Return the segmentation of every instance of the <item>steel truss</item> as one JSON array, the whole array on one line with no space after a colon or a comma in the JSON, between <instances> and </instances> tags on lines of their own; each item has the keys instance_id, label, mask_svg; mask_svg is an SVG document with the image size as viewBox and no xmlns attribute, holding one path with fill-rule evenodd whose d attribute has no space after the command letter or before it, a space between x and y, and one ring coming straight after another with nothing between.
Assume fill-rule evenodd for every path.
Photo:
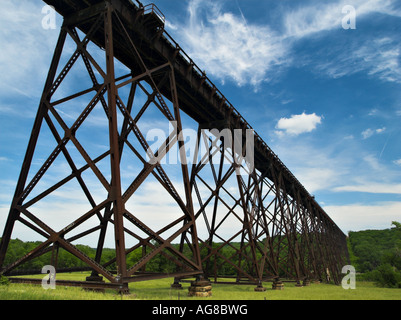
<instances>
[{"instance_id":1,"label":"steel truss","mask_svg":"<svg viewBox=\"0 0 401 320\"><path fill-rule=\"evenodd\" d=\"M201 209L197 212L198 225L204 224L207 228L209 236L201 245L201 250L207 247L207 254L202 259L207 277L214 277L215 281L223 275L218 273L219 264L230 264L236 271L236 283L255 283L260 286L263 281L271 281L280 278L292 279L298 282L309 280L328 281L331 274L333 282L340 283L341 268L347 260L345 239L338 233L335 224L311 206L304 207L299 190L293 189L294 197L290 196L283 182L282 173L270 167L272 180L256 170L247 175L236 175L237 166L233 160L232 165L224 172L222 160L216 173L214 166L204 167L200 162L193 172L193 186ZM238 220L237 229L232 229L231 237L223 238L219 232L230 217ZM214 178L211 183L202 178L202 171L212 169ZM235 252L233 256L227 257L221 253L225 247L231 247ZM238 246L234 247L232 243L235 238L241 238ZM229 184L229 179L234 179L238 183ZM204 195L199 190L199 185L203 185ZM227 151L221 150L221 160ZM231 218L229 228L235 226ZM236 184L237 189L233 192L231 188ZM209 210L206 210L207 204L211 204ZM213 247L213 241L219 242ZM236 257L236 265L232 260ZM198 217L202 213L203 219Z\"/></svg>"},{"instance_id":2,"label":"steel truss","mask_svg":"<svg viewBox=\"0 0 401 320\"><path fill-rule=\"evenodd\" d=\"M182 101L187 98L177 83L183 79L177 77L177 57L180 50L177 44L168 60L160 61L146 53L146 44L142 44L126 26L126 12L114 1L98 1L90 6L65 18L50 67L0 246L0 265L2 274L8 274L21 265L51 251L50 264L56 266L60 248L69 252L87 265L92 271L92 277L97 283L103 276L108 282L104 284L128 292L128 283L164 277L205 277L216 281L229 275L220 272L226 265L237 283L253 283L261 286L263 281L285 278L301 281L307 279L327 280L328 275L338 285L342 266L348 263L345 235L296 181L288 184L288 169L269 161L271 154L262 159L268 166L249 169L244 161L238 161L239 156L245 157L246 141L242 142L243 154L239 155L234 152L233 142L221 135L206 135L213 127L198 119L198 137L192 165L185 164L188 147L183 138ZM155 182L167 193L174 205L174 215L158 215L166 224L158 229L135 205L138 192L148 192L145 185L150 181ZM7 266L3 266L14 227L16 223L42 236L45 240L33 250ZM86 209L76 208L74 200L62 204L67 208L71 207L69 216L57 216L57 206L52 208L57 219L56 228L49 223L54 220L40 210L61 193L69 192L72 187L77 192ZM142 125L152 116L174 124L174 130L157 148L148 145ZM136 22L154 31L156 41L165 32L151 11L147 15L139 4ZM63 89L63 83L75 69L89 80L89 84L73 92ZM102 118L99 122L107 138L105 142L95 135L93 143L103 143L103 147L94 148L87 141L93 120L99 116L100 109ZM146 266L161 256L174 265L175 272L148 273ZM177 147L179 152L180 181L162 163ZM102 261L106 234L111 232L114 238L115 256L111 261ZM89 235L97 239L96 256L88 257L76 244L85 242ZM122 46L135 67L121 66L115 57L115 50L121 56ZM47 155L34 158L35 154L44 144L50 146ZM237 127L227 120L226 127L232 134ZM139 248L142 253L138 259L130 258ZM200 88L206 81L194 82L190 85ZM233 256L223 254L228 247ZM116 68L126 71L117 76ZM148 194L150 203L158 201ZM235 109L229 109L229 115L235 114ZM201 147L208 152L201 155ZM99 46L105 51L99 55Z\"/></svg>"}]
</instances>

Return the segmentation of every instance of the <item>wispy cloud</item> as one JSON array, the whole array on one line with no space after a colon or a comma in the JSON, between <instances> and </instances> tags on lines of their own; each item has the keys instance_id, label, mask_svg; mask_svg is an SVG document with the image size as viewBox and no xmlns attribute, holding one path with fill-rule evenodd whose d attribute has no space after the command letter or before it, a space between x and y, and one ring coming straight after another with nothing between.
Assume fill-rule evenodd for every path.
<instances>
[{"instance_id":1,"label":"wispy cloud","mask_svg":"<svg viewBox=\"0 0 401 320\"><path fill-rule=\"evenodd\" d=\"M401 194L401 184L383 183L377 183L367 182L367 183L360 185L352 185L337 187L333 189L333 191L338 192L358 192L378 194Z\"/></svg>"},{"instance_id":2,"label":"wispy cloud","mask_svg":"<svg viewBox=\"0 0 401 320\"><path fill-rule=\"evenodd\" d=\"M379 159L375 156L371 154L364 156L361 160L366 164L367 164L369 169L374 171L377 172L383 171L384 167L380 162L380 159ZM370 182L372 182L371 180Z\"/></svg>"},{"instance_id":3,"label":"wispy cloud","mask_svg":"<svg viewBox=\"0 0 401 320\"><path fill-rule=\"evenodd\" d=\"M313 4L300 7L285 14L283 19L287 37L303 38L315 35L320 32L333 30L342 28L342 21L345 16L342 10L346 6L350 5L355 9L357 21L363 19L371 13L379 13L401 17L401 10L397 6L396 1L392 0L351 0L339 0L337 1L327 1L319 5Z\"/></svg>"},{"instance_id":4,"label":"wispy cloud","mask_svg":"<svg viewBox=\"0 0 401 320\"><path fill-rule=\"evenodd\" d=\"M341 22L343 17L341 4L332 2L317 6L316 5L306 6L290 11L283 17L283 21L285 28L285 37L302 38L307 37L320 32L330 30L334 28L341 28Z\"/></svg>"},{"instance_id":5,"label":"wispy cloud","mask_svg":"<svg viewBox=\"0 0 401 320\"><path fill-rule=\"evenodd\" d=\"M387 37L373 37L366 38L362 35L361 37L353 42L346 43L347 50L344 50L343 46L333 46L330 52L318 53L319 59L315 60L315 64L311 64L311 70L314 70L317 74L327 76L331 78L336 79L346 76L362 73L371 78L376 78L386 82L390 82L401 83L401 70L400 57L401 47L396 35L392 35ZM305 58L308 63L312 63L309 57Z\"/></svg>"},{"instance_id":6,"label":"wispy cloud","mask_svg":"<svg viewBox=\"0 0 401 320\"><path fill-rule=\"evenodd\" d=\"M0 94L4 97L12 95L24 95L27 97L40 97L40 93L44 82L59 31L50 29L46 30L42 28L42 20L44 16L41 12L44 2L19 1L3 0L0 16L0 40L2 48L0 52L0 81L2 85L0 89Z\"/></svg>"},{"instance_id":7,"label":"wispy cloud","mask_svg":"<svg viewBox=\"0 0 401 320\"><path fill-rule=\"evenodd\" d=\"M236 15L223 9L225 2L190 0L188 4L188 18L184 23L180 22L168 23L170 27L178 37L184 48L201 68L203 68L221 81L233 80L239 87L249 83L257 88L260 83L274 79L269 73L274 71L275 77L285 66L291 66L300 60L293 58L293 48L299 41L327 31L342 31L343 7L350 4L355 7L358 21L362 21L372 13L378 13L400 17L401 13L392 0L372 0L368 1L356 0L350 2L345 0L330 1L317 5L296 6L291 9L282 7L276 8L277 14L283 17L279 22L280 26L265 24L254 24L246 19L243 13ZM385 81L396 82L401 82L401 68L399 62L400 47L396 38L388 37L367 40L362 37L348 50L344 50L344 43L332 47L335 57L330 56L326 61L313 59L305 62L311 64L311 69L318 70L327 76L336 78L359 72L364 72L370 76L379 78Z\"/></svg>"},{"instance_id":8,"label":"wispy cloud","mask_svg":"<svg viewBox=\"0 0 401 320\"><path fill-rule=\"evenodd\" d=\"M207 71L222 81L233 80L240 86L250 83L255 86L269 78L268 71L272 66L277 66L287 62L287 45L282 42L280 37L268 25L260 26L247 22L243 16L237 16L229 12L223 12L222 3L208 0L207 1L191 0L188 7L189 18L184 27L177 30L192 58L202 66L207 67Z\"/></svg>"},{"instance_id":9,"label":"wispy cloud","mask_svg":"<svg viewBox=\"0 0 401 320\"><path fill-rule=\"evenodd\" d=\"M376 39L367 43L355 52L355 61L360 61L360 68L366 70L369 76L374 76L379 78L384 81L401 83L401 70L400 57L401 47L396 39L392 39L388 37Z\"/></svg>"},{"instance_id":10,"label":"wispy cloud","mask_svg":"<svg viewBox=\"0 0 401 320\"><path fill-rule=\"evenodd\" d=\"M401 194L400 172L395 166L389 167L387 161L380 158L377 154L367 153L364 147L358 139L336 140L326 140L324 145L317 143L318 137L310 137L307 139L279 139L272 147L280 158L306 188L310 192L318 196L322 193L324 194L339 193L346 193L350 194L354 193L385 194L397 195ZM394 161L394 165L401 166L401 159ZM342 203L342 200L336 200L336 203Z\"/></svg>"},{"instance_id":11,"label":"wispy cloud","mask_svg":"<svg viewBox=\"0 0 401 320\"><path fill-rule=\"evenodd\" d=\"M400 173L399 170L395 170L387 166L386 162L374 155L370 154L371 155L365 155L361 157L356 156L354 161L358 163L358 167L354 166L349 172L353 173L349 175L343 176L336 186L332 187L331 191L336 192L359 193L378 194L401 195ZM393 163L397 165L397 161ZM401 161L398 161L401 164Z\"/></svg>"}]
</instances>

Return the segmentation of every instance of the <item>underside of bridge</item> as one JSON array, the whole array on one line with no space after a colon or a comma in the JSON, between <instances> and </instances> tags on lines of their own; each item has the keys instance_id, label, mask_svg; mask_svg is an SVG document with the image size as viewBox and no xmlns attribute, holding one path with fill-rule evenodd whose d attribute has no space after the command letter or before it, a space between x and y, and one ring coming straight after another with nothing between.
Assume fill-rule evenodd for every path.
<instances>
[{"instance_id":1,"label":"underside of bridge","mask_svg":"<svg viewBox=\"0 0 401 320\"><path fill-rule=\"evenodd\" d=\"M47 254L51 265L60 273L57 263L59 251L65 250L80 260L92 274L86 281L63 284L114 288L127 292L129 283L174 276L177 282L181 279L193 277L223 282L228 278L237 283L251 283L261 287L262 282L280 279L332 281L339 285L342 267L348 263L346 236L261 138L193 61L164 29L164 17L155 5L146 6L130 0L46 0L64 19L47 78L1 243L0 252L1 274L10 275L27 262ZM35 249L6 265L6 255L16 224L19 229L35 233L44 238ZM150 127L156 128L166 122L170 128L163 141L150 145L145 136ZM96 254L90 257L76 244L84 244L89 239L97 239ZM113 237L114 258L104 261L106 235ZM183 136L190 122L197 142L190 145ZM150 268L161 257L170 264L169 271ZM78 85L66 86L72 79Z\"/></svg>"}]
</instances>

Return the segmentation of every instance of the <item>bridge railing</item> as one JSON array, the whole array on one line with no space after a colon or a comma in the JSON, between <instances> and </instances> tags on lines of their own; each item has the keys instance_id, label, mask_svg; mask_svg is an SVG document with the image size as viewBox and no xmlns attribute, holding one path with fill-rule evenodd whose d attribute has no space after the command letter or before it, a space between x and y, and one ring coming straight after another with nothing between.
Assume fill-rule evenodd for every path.
<instances>
[{"instance_id":1,"label":"bridge railing","mask_svg":"<svg viewBox=\"0 0 401 320\"><path fill-rule=\"evenodd\" d=\"M148 14L151 13L155 14L158 18L163 24L164 26L165 22L165 17L163 13L161 11L155 4L151 3L143 7L144 11L144 14Z\"/></svg>"}]
</instances>

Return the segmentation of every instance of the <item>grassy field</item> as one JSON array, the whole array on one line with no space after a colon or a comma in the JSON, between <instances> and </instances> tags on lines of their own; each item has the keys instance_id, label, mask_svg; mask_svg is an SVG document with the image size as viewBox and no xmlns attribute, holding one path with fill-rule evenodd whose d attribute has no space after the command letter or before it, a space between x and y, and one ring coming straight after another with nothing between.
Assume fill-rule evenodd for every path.
<instances>
[{"instance_id":1,"label":"grassy field","mask_svg":"<svg viewBox=\"0 0 401 320\"><path fill-rule=\"evenodd\" d=\"M130 294L121 296L112 290L108 290L104 293L99 293L87 291L80 288L57 286L55 290L50 289L46 290L39 285L15 284L4 285L0 286L0 300L193 300L197 299L206 300L401 300L401 289L389 289L376 287L373 283L367 282L357 282L356 290L345 290L340 286L325 284L311 284L311 286L298 288L294 283L285 283L285 288L281 291L271 290L271 283L265 283L266 292L254 292L254 285L233 285L213 284L213 296L209 298L195 298L187 296L189 283L182 283L183 290L176 290L169 288L174 279L162 279L160 280L149 281L130 284ZM59 275L58 279L68 280L84 280L88 274L84 273L67 274ZM43 275L39 275L38 278L43 278Z\"/></svg>"}]
</instances>

